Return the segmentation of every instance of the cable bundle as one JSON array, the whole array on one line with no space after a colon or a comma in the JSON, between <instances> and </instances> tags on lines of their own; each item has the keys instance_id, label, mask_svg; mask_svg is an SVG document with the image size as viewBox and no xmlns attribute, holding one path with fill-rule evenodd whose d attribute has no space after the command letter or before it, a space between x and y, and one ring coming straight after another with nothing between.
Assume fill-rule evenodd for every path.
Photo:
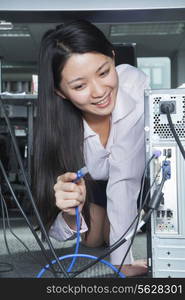
<instances>
[{"instance_id":1,"label":"cable bundle","mask_svg":"<svg viewBox=\"0 0 185 300\"><path fill-rule=\"evenodd\" d=\"M9 181L1 160L0 161L0 166L2 173L15 201L38 244L48 264L41 270L37 276L39 278L47 271L49 270L53 273L54 277L62 277L68 278L80 276L85 271L100 263L108 267L113 272L114 276L118 276L125 279L125 275L120 271L126 256L132 245L136 234L141 227L147 222L151 214L160 202L163 185L167 179L164 175L160 184L150 200L148 207L149 208L143 219L139 222L141 212L147 201L152 187L155 182L155 178L146 196L142 205L141 204L142 197L143 195L144 181L148 167L153 158L156 158L158 154L154 153L145 167L140 196L140 203L139 210L137 215L129 227L121 237L113 245L109 246L101 256L97 257L85 254L78 254L80 241L80 218L78 208L76 208L77 239L76 244L75 253L59 257L57 256L49 237L46 231L35 203L26 177L23 165L15 137L11 128L9 120L5 112L1 97L0 100L0 106L7 124L12 140L23 177L28 194L43 235L55 259L51 261L42 242L37 234L18 201ZM131 239L131 242L127 252L124 257L118 270L107 261L103 259L114 251L125 242L129 239ZM185 153L181 143L180 142L173 126L168 107L166 111L167 116L170 127L183 156L185 159ZM76 260L82 258L84 259L84 266L77 270L73 271ZM2 266L8 270L12 270L12 266L7 264ZM135 227L128 235L127 233L134 224L135 222ZM6 204L1 195L2 207ZM52 266L57 263L58 270ZM89 264L89 259L92 260Z\"/></svg>"}]
</instances>

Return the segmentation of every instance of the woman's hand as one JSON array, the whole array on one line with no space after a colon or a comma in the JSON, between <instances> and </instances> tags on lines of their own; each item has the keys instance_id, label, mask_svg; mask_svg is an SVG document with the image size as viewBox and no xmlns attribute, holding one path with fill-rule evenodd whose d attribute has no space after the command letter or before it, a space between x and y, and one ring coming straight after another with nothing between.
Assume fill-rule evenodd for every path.
<instances>
[{"instance_id":1,"label":"woman's hand","mask_svg":"<svg viewBox=\"0 0 185 300\"><path fill-rule=\"evenodd\" d=\"M83 206L85 202L86 195L86 191L85 182L83 178L81 178L77 183L71 182L76 179L77 176L76 173L68 172L57 178L57 182L54 186L55 195L56 201L56 206L66 214L64 215L75 216L75 207L79 206L78 207L80 213L82 210Z\"/></svg>"},{"instance_id":2,"label":"woman's hand","mask_svg":"<svg viewBox=\"0 0 185 300\"><path fill-rule=\"evenodd\" d=\"M121 270L126 276L127 277L132 277L141 275L146 275L147 271L148 271L147 264L147 260L145 259L139 259L141 260L136 260L131 264L127 264L122 266ZM115 266L118 268L119 270L119 266Z\"/></svg>"}]
</instances>

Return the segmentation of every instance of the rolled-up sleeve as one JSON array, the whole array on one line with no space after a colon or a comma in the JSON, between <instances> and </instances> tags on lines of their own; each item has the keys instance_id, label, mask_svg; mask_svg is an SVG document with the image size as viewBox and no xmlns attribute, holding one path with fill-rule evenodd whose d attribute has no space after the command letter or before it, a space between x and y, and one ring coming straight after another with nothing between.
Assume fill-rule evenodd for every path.
<instances>
[{"instance_id":1,"label":"rolled-up sleeve","mask_svg":"<svg viewBox=\"0 0 185 300\"><path fill-rule=\"evenodd\" d=\"M65 221L63 217L63 213L61 211L57 216L54 222L50 228L49 232L49 236L59 241L64 241L70 239L74 239L76 236L76 231L71 229ZM88 228L82 215L80 215L81 223L80 233L83 233L87 231L88 229Z\"/></svg>"}]
</instances>

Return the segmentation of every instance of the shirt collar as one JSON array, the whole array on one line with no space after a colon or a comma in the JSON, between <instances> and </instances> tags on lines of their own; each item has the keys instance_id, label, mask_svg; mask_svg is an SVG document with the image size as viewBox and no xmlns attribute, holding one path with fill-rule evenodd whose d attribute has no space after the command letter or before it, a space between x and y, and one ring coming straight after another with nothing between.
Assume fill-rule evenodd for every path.
<instances>
[{"instance_id":1,"label":"shirt collar","mask_svg":"<svg viewBox=\"0 0 185 300\"><path fill-rule=\"evenodd\" d=\"M91 136L96 136L96 134L91 128L88 124L85 119L83 119L84 131L84 139L85 139Z\"/></svg>"}]
</instances>

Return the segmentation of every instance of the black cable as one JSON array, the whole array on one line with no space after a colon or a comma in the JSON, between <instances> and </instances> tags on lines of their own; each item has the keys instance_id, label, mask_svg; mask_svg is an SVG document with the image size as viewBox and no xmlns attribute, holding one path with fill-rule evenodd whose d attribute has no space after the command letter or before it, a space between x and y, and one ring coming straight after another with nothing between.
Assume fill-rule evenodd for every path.
<instances>
[{"instance_id":1,"label":"black cable","mask_svg":"<svg viewBox=\"0 0 185 300\"><path fill-rule=\"evenodd\" d=\"M11 272L13 269L13 265L9 263L4 263L0 262L0 273ZM1 269L2 266L4 269Z\"/></svg>"},{"instance_id":2,"label":"black cable","mask_svg":"<svg viewBox=\"0 0 185 300\"><path fill-rule=\"evenodd\" d=\"M120 272L126 258L133 244L134 240L136 236L138 226L140 218L140 216L142 209L142 201L144 189L145 179L150 162L152 161L155 156L156 155L152 155L152 156L147 163L147 165L145 167L143 176L141 186L141 188L139 200L139 207L138 211L139 211L137 216L137 220L135 226L134 232L131 239L130 244L124 256L118 269L118 271L119 273Z\"/></svg>"},{"instance_id":3,"label":"black cable","mask_svg":"<svg viewBox=\"0 0 185 300\"><path fill-rule=\"evenodd\" d=\"M144 188L145 179L148 167L151 161L154 157L154 154L148 162L145 168L144 173L142 180L141 189L139 200L139 208L138 212L139 210L137 217L134 232L131 238L130 244L122 260L120 266L119 264L118 272L120 272L126 258L133 244L134 240L136 236L138 225L139 223L142 205L142 200L143 196Z\"/></svg>"},{"instance_id":4,"label":"black cable","mask_svg":"<svg viewBox=\"0 0 185 300\"><path fill-rule=\"evenodd\" d=\"M0 168L1 170L7 185L8 186L16 204L17 205L25 220L31 231L37 242L40 247L40 248L46 259L47 263L49 263L50 266L54 274L56 274L56 273L53 267L47 254L46 250L43 245L35 231L32 225L27 217L18 201L16 196L12 188L7 175L3 165L0 159Z\"/></svg>"},{"instance_id":5,"label":"black cable","mask_svg":"<svg viewBox=\"0 0 185 300\"><path fill-rule=\"evenodd\" d=\"M12 256L7 242L6 234L5 225L4 219L5 221L5 214L3 204L1 190L1 185L0 188L0 196L1 208L2 212L3 226L3 234L6 247L8 253L12 260ZM14 270L14 266L13 264L5 263L0 263L1 266L2 264L5 268L6 265L8 268L3 270L0 270L1 274L3 272L13 271Z\"/></svg>"},{"instance_id":6,"label":"black cable","mask_svg":"<svg viewBox=\"0 0 185 300\"><path fill-rule=\"evenodd\" d=\"M32 254L32 253L25 243L16 235L12 229L9 218L8 208L7 207L6 202L2 194L2 191L0 195L2 202L3 200L4 207L6 214L7 221L9 230L12 235L20 242L27 251L30 256L34 261L35 262L41 267L43 268L43 265L41 265L40 261L37 260ZM51 271L52 273L52 270L48 269L47 270L47 271Z\"/></svg>"},{"instance_id":7,"label":"black cable","mask_svg":"<svg viewBox=\"0 0 185 300\"><path fill-rule=\"evenodd\" d=\"M138 212L138 213L131 224L121 237L113 244L108 248L111 248L113 246L117 245L115 244L117 243L121 240L130 229L131 228L138 217L138 216L141 212L142 208L143 210L144 205L143 204L141 208L141 193L140 195L140 206ZM154 159L155 155L152 155L148 161L146 166L145 166L143 178L142 183L142 187L141 192L143 195L144 185L144 179L146 175L148 167L152 160Z\"/></svg>"},{"instance_id":8,"label":"black cable","mask_svg":"<svg viewBox=\"0 0 185 300\"><path fill-rule=\"evenodd\" d=\"M117 276L121 270L121 269L128 254L133 244L134 240L136 236L137 231L140 218L142 208L141 210L141 206L137 216L134 232L131 238L131 240L128 248L127 249L127 250L122 260L120 265L119 266ZM143 192L140 194L143 195Z\"/></svg>"},{"instance_id":9,"label":"black cable","mask_svg":"<svg viewBox=\"0 0 185 300\"><path fill-rule=\"evenodd\" d=\"M161 169L161 166L157 173L146 195L142 205L140 208L140 210L128 228L124 233L121 238L117 241L111 246L109 248L105 253L100 256L95 261L88 264L82 268L76 271L72 276L73 277L79 276L78 275L94 265L95 264L99 262L99 261L107 256L115 250L127 240L123 239L126 234L130 229L133 225L138 217L138 215L139 215L146 204L149 194L154 184L155 183L159 173L160 173ZM155 157L151 157L152 158L148 161L152 162L150 161ZM119 246L115 248L116 245L118 245ZM148 220L150 218L147 218L147 222ZM111 248L112 246L113 248L113 249ZM148 216L148 211L147 214Z\"/></svg>"},{"instance_id":10,"label":"black cable","mask_svg":"<svg viewBox=\"0 0 185 300\"><path fill-rule=\"evenodd\" d=\"M0 200L1 204L2 217L3 231L4 239L7 251L10 257L12 255L10 251L6 236L6 232L5 219L5 215L4 208L3 204L1 190L1 186L0 189L0 196L1 202Z\"/></svg>"},{"instance_id":11,"label":"black cable","mask_svg":"<svg viewBox=\"0 0 185 300\"><path fill-rule=\"evenodd\" d=\"M36 216L40 227L40 229L55 259L60 269L67 278L69 278L69 274L68 274L58 258L58 257L52 244L48 234L45 228L34 200L32 195L30 187L28 183L27 177L26 177L22 161L19 149L13 132L8 118L5 111L1 97L0 98L0 106L2 111L11 137L19 165L22 172L23 179L28 193L29 197L30 200ZM50 265L51 267L51 262Z\"/></svg>"},{"instance_id":12,"label":"black cable","mask_svg":"<svg viewBox=\"0 0 185 300\"><path fill-rule=\"evenodd\" d=\"M131 224L130 225L124 233L115 243L108 247L107 247L108 249L116 245L125 235L130 229L131 228L138 217L138 216L141 212L141 210L142 210L144 206L142 204L142 208L141 205L141 194L140 197L140 207L138 211L138 213ZM143 182L142 186L143 184L142 191L144 188L144 178L145 178L147 169L150 163L153 159L155 156L156 155L152 155L152 156L147 163L147 165L145 167L143 178L142 182ZM143 193L143 191L140 192Z\"/></svg>"},{"instance_id":13,"label":"black cable","mask_svg":"<svg viewBox=\"0 0 185 300\"><path fill-rule=\"evenodd\" d=\"M164 172L162 179L160 184L158 185L156 190L152 196L152 197L148 205L149 209L147 213L144 216L142 221L144 221L144 224L142 226L147 222L150 217L152 212L157 208L163 196L162 190L165 182L167 179L168 171L166 171L166 173ZM132 237L135 236L136 232L137 232L137 228L135 228L134 232ZM128 249L127 252L124 257L124 260L128 252ZM124 240L125 243L128 239L128 238ZM157 176L157 174L155 178L156 180ZM145 198L146 200L146 197Z\"/></svg>"},{"instance_id":14,"label":"black cable","mask_svg":"<svg viewBox=\"0 0 185 300\"><path fill-rule=\"evenodd\" d=\"M91 267L110 254L114 251L125 242L126 242L126 239L124 237L126 234L130 229L133 225L138 217L140 215L141 211L145 205L149 194L150 190L154 184L158 174L157 174L152 185L149 190L145 197L143 204L140 208L140 210L130 225L121 237L112 245L101 255L95 260L91 262L82 268L76 271L71 277L75 277L79 275L81 273L85 271L89 268ZM156 155L152 155L152 156L149 160L145 168L144 174L145 173L150 163L155 156ZM143 177L144 179L144 176Z\"/></svg>"},{"instance_id":15,"label":"black cable","mask_svg":"<svg viewBox=\"0 0 185 300\"><path fill-rule=\"evenodd\" d=\"M179 138L174 127L171 117L170 110L168 106L165 107L165 112L166 112L169 125L173 135L180 150L182 155L183 155L184 160L185 158L185 151Z\"/></svg>"},{"instance_id":16,"label":"black cable","mask_svg":"<svg viewBox=\"0 0 185 300\"><path fill-rule=\"evenodd\" d=\"M125 254L118 270L119 271L121 271L121 269L128 253L134 241L136 235L141 212L144 207L145 207L147 200L147 199L152 188L161 170L161 166L157 173L145 197L142 204L143 193L144 191L144 181L143 179L142 186L139 201L139 211L137 217L138 220L137 221L133 235L131 239L131 242ZM148 213L147 221L145 218L145 223L148 221L149 217ZM153 159L151 158L149 162ZM147 173L147 169L146 167L146 171ZM146 174L145 175L146 177ZM151 213L150 214L151 216Z\"/></svg>"},{"instance_id":17,"label":"black cable","mask_svg":"<svg viewBox=\"0 0 185 300\"><path fill-rule=\"evenodd\" d=\"M11 253L8 243L6 231L5 216L5 212L3 202L2 196L1 185L0 188L0 193L1 201L2 215L3 231L4 240L5 244L9 257L10 258L12 262L12 266L13 268L16 272L19 278L22 278L22 275L21 274L15 265L12 253Z\"/></svg>"}]
</instances>

